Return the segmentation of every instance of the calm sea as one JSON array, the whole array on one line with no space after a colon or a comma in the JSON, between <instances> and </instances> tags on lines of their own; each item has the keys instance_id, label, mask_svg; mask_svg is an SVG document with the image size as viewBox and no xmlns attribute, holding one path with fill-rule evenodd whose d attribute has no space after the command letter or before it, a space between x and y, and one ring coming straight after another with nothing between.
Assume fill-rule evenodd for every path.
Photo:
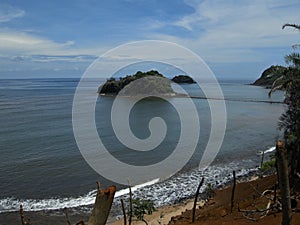
<instances>
[{"instance_id":1,"label":"calm sea","mask_svg":"<svg viewBox=\"0 0 300 225\"><path fill-rule=\"evenodd\" d=\"M10 80L0 80L0 212L14 211L18 209L21 202L26 210L57 209L65 207L76 207L92 204L94 200L96 181L100 180L103 186L111 185L113 182L106 180L89 167L83 158L76 144L72 127L72 105L75 90L79 79L24 79ZM269 99L267 90L260 87L245 85L246 81L240 82L224 81L221 85L226 101L227 117L227 126L224 141L220 151L212 166L205 173L213 184L222 183L229 179L231 171L235 169L241 175L247 173L259 165L260 158L257 153L272 148L280 133L277 129L277 121L284 108L284 104L276 103L268 103L267 101L279 102L283 100L283 92L277 92ZM97 100L96 115L96 122L100 137L107 148L112 149L111 154L120 160L135 165L149 165L166 158L172 151L178 140L180 133L180 125L177 112L168 102L155 99L147 99L140 102L134 107L130 116L130 124L134 134L142 139L149 135L148 122L153 116L159 116L164 119L168 127L166 138L155 151L136 153L125 148L115 136L110 121L110 110L114 97L102 97ZM188 164L176 175L162 182L154 180L140 190L141 194L145 192L161 205L173 202L192 194L201 174L196 168L208 138L210 129L210 113L207 100L196 97L193 101L199 113L201 126L200 137L200 143ZM204 97L195 84L182 86L190 95ZM124 186L117 185L119 191L118 196L122 195Z\"/></svg>"}]
</instances>

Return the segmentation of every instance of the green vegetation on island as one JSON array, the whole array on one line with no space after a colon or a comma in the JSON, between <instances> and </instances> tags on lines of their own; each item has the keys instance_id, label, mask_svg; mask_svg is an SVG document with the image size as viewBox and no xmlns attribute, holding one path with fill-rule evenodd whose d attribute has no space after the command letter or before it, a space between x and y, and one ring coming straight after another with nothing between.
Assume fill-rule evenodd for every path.
<instances>
[{"instance_id":1,"label":"green vegetation on island","mask_svg":"<svg viewBox=\"0 0 300 225\"><path fill-rule=\"evenodd\" d=\"M179 75L172 78L172 80L173 82L178 83L185 83L189 84L196 83L192 78L186 75Z\"/></svg>"},{"instance_id":2,"label":"green vegetation on island","mask_svg":"<svg viewBox=\"0 0 300 225\"><path fill-rule=\"evenodd\" d=\"M182 75L176 76L171 80L167 78L156 70L150 70L152 71L144 72L138 71L133 75L128 75L124 77L120 77L119 79L113 78L108 79L104 84L99 87L98 92L100 94L116 95L120 93L122 95L128 96L143 95L174 95L175 93L171 85L171 81L178 83L196 83L193 79L186 75ZM130 84L134 81L134 86Z\"/></svg>"},{"instance_id":3,"label":"green vegetation on island","mask_svg":"<svg viewBox=\"0 0 300 225\"><path fill-rule=\"evenodd\" d=\"M122 95L132 95L155 94L173 94L174 92L171 86L170 80L166 78L156 70L150 70L152 71L144 72L138 71L133 75L128 75L124 77L120 77L119 79L111 78L106 81L103 85L99 87L99 94L109 94L114 95L118 94L122 89ZM129 84L134 81L136 81L133 86Z\"/></svg>"},{"instance_id":4,"label":"green vegetation on island","mask_svg":"<svg viewBox=\"0 0 300 225\"><path fill-rule=\"evenodd\" d=\"M271 88L275 80L276 80L285 72L287 68L283 66L277 65L275 66L273 65L271 66L265 70L263 72L260 78L255 81L252 85L258 86L262 86L267 88ZM282 83L283 81L284 80L280 81Z\"/></svg>"}]
</instances>

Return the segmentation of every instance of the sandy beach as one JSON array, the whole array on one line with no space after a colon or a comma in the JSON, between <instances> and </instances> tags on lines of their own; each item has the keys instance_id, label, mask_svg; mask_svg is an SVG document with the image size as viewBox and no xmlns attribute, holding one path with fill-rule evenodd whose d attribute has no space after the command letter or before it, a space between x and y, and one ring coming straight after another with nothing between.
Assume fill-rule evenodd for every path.
<instances>
[{"instance_id":1,"label":"sandy beach","mask_svg":"<svg viewBox=\"0 0 300 225\"><path fill-rule=\"evenodd\" d=\"M154 213L150 215L146 215L145 218L149 225L159 225L168 224L172 217L180 216L182 213L193 208L193 199L189 199L177 204L160 207ZM125 224L123 218L119 218L121 219L114 222L108 223L111 225L121 225ZM139 225L146 224L142 221L140 221L134 220L134 224ZM202 206L204 205L204 201L200 201L199 203L198 201L198 206Z\"/></svg>"}]
</instances>

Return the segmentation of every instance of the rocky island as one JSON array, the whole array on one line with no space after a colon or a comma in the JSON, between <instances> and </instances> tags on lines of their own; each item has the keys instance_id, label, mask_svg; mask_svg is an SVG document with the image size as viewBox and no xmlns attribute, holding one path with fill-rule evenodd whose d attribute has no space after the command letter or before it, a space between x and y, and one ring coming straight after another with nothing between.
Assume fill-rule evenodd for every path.
<instances>
[{"instance_id":1,"label":"rocky island","mask_svg":"<svg viewBox=\"0 0 300 225\"><path fill-rule=\"evenodd\" d=\"M195 83L193 79L186 75L182 75L176 76L170 80L156 70L150 70L152 71L144 72L138 71L133 75L128 75L124 77L120 77L119 79L113 78L108 79L105 83L98 88L98 93L101 95L116 95L120 94L125 96L146 95L168 95L172 96L176 95L171 85L172 81L176 83L190 83L188 84ZM135 81L133 86L133 81Z\"/></svg>"},{"instance_id":2,"label":"rocky island","mask_svg":"<svg viewBox=\"0 0 300 225\"><path fill-rule=\"evenodd\" d=\"M173 82L181 84L185 83L188 84L196 83L192 78L186 75L179 75L177 76L176 76L173 78L172 79Z\"/></svg>"}]
</instances>

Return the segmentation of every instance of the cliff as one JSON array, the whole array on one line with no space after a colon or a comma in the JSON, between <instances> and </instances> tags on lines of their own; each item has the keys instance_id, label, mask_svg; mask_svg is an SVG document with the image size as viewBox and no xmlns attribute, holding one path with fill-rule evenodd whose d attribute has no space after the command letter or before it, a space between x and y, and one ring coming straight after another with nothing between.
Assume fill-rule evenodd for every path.
<instances>
[{"instance_id":1,"label":"cliff","mask_svg":"<svg viewBox=\"0 0 300 225\"><path fill-rule=\"evenodd\" d=\"M259 78L251 85L262 86L267 88L271 88L274 81L282 75L286 69L286 67L277 65L276 66L272 65L272 66L263 71L263 72L260 78Z\"/></svg>"}]
</instances>

